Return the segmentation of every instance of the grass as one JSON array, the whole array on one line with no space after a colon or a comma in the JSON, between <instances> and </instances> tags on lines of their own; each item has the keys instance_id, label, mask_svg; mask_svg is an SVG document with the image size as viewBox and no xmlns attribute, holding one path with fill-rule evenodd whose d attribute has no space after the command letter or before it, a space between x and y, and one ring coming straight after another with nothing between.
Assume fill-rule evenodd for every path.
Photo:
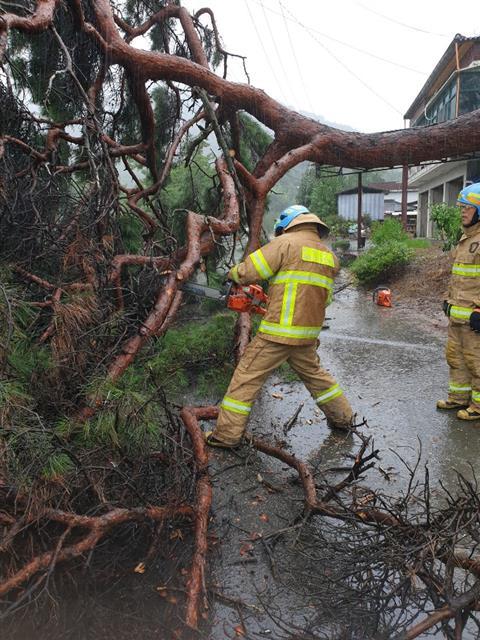
<instances>
[{"instance_id":1,"label":"grass","mask_svg":"<svg viewBox=\"0 0 480 640\"><path fill-rule=\"evenodd\" d=\"M153 377L163 387L165 392L177 395L191 388L196 389L196 395L205 396L222 395L225 391L234 369L233 342L236 315L232 313L220 313L205 321L170 329L158 345L158 351L145 365Z\"/></svg>"},{"instance_id":2,"label":"grass","mask_svg":"<svg viewBox=\"0 0 480 640\"><path fill-rule=\"evenodd\" d=\"M283 381L289 383L301 381L298 375L286 361L278 368L277 373Z\"/></svg>"}]
</instances>

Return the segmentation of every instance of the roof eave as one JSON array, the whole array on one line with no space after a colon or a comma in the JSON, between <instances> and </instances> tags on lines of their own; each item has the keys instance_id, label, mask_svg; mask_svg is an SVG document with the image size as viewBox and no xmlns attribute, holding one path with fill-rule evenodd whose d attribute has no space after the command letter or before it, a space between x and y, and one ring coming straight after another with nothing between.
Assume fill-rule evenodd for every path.
<instances>
[{"instance_id":1,"label":"roof eave","mask_svg":"<svg viewBox=\"0 0 480 640\"><path fill-rule=\"evenodd\" d=\"M429 76L424 85L406 112L403 116L405 120L411 119L418 108L418 106L422 99L427 95L429 90L434 83L436 79L443 69L455 54L455 45L460 43L480 41L480 37L467 37L457 33L454 38L447 48L445 52Z\"/></svg>"}]
</instances>

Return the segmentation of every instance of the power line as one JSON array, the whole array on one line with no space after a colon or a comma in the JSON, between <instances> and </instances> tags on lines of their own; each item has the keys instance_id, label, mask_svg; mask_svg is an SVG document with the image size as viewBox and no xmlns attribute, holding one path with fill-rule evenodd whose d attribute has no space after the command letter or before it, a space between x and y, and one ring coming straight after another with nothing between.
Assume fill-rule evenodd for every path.
<instances>
[{"instance_id":1,"label":"power line","mask_svg":"<svg viewBox=\"0 0 480 640\"><path fill-rule=\"evenodd\" d=\"M319 35L322 37L370 57L386 63L396 67L404 69L420 75L426 76L429 74L425 71L422 71L378 55L329 35L311 27L301 26L311 32ZM285 18L283 14L281 14L267 6L267 10L274 14ZM292 18L286 17L286 19L296 24L299 24L298 20L291 14ZM261 0L252 0L258 4Z\"/></svg>"},{"instance_id":2,"label":"power line","mask_svg":"<svg viewBox=\"0 0 480 640\"><path fill-rule=\"evenodd\" d=\"M430 31L402 22L384 14L364 5L360 2L356 2L354 3L359 6L364 10L379 16L386 20L401 26L408 29L430 35L433 35L438 37L451 38L452 36L448 34L438 33Z\"/></svg>"},{"instance_id":3,"label":"power line","mask_svg":"<svg viewBox=\"0 0 480 640\"><path fill-rule=\"evenodd\" d=\"M302 23L290 12L288 8L284 7L285 9L302 28L323 48L325 49L330 56L360 83L369 91L385 104L401 116L403 116L402 112L400 111L385 98L376 91L367 83L363 80L330 50L326 45L316 38L308 27Z\"/></svg>"},{"instance_id":4,"label":"power line","mask_svg":"<svg viewBox=\"0 0 480 640\"><path fill-rule=\"evenodd\" d=\"M282 15L284 22L285 29L289 40L290 47L297 69L300 80L306 97L309 108L313 114L314 110L306 84L304 80L300 65L296 53L288 26L282 3L278 0L279 5L281 9Z\"/></svg>"},{"instance_id":5,"label":"power line","mask_svg":"<svg viewBox=\"0 0 480 640\"><path fill-rule=\"evenodd\" d=\"M285 104L288 104L288 100L285 95L282 88L270 59L263 42L252 14L249 3L249 0L245 0L246 5L252 22L256 33L259 40L264 53L266 59L271 71L275 81L279 89Z\"/></svg>"},{"instance_id":6,"label":"power line","mask_svg":"<svg viewBox=\"0 0 480 640\"><path fill-rule=\"evenodd\" d=\"M279 50L278 49L276 40L274 37L265 9L265 7L262 0L258 0L263 11L264 18L276 53L276 55L286 83L287 89L289 85L289 80L286 73L285 66L282 62ZM296 109L297 105L294 105Z\"/></svg>"}]
</instances>

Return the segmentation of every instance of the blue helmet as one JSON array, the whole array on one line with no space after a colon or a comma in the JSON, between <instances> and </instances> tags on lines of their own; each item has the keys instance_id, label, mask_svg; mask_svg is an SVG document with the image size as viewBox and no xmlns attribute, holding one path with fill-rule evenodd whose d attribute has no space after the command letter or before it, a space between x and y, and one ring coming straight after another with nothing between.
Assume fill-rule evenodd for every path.
<instances>
[{"instance_id":1,"label":"blue helmet","mask_svg":"<svg viewBox=\"0 0 480 640\"><path fill-rule=\"evenodd\" d=\"M478 223L480 219L480 183L476 183L467 186L461 190L457 198L457 202L463 204L473 207L477 210L476 211L469 224L464 226L470 227Z\"/></svg>"},{"instance_id":2,"label":"blue helmet","mask_svg":"<svg viewBox=\"0 0 480 640\"><path fill-rule=\"evenodd\" d=\"M310 213L306 206L294 204L282 211L279 217L275 222L274 229L274 235L277 236L281 235L287 228L302 224L313 223L317 225L319 235L321 238L328 235L329 230L328 226L324 223L314 214Z\"/></svg>"},{"instance_id":3,"label":"blue helmet","mask_svg":"<svg viewBox=\"0 0 480 640\"><path fill-rule=\"evenodd\" d=\"M457 202L471 206L476 207L478 212L480 213L480 183L476 183L468 186L461 190L457 198Z\"/></svg>"},{"instance_id":4,"label":"blue helmet","mask_svg":"<svg viewBox=\"0 0 480 640\"><path fill-rule=\"evenodd\" d=\"M279 218L275 222L274 229L274 233L276 237L281 234L295 218L302 214L308 214L309 210L305 207L301 205L291 205L283 211L280 214Z\"/></svg>"}]
</instances>

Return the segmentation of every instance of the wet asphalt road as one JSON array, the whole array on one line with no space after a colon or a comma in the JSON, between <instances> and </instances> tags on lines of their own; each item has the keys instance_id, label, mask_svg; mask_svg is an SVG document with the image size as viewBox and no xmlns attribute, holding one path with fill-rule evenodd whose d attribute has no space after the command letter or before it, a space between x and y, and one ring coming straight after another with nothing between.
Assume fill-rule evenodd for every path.
<instances>
[{"instance_id":1,"label":"wet asphalt road","mask_svg":"<svg viewBox=\"0 0 480 640\"><path fill-rule=\"evenodd\" d=\"M440 310L427 318L411 310L407 303L398 303L391 309L373 305L369 292L347 289L339 293L327 313L329 328L321 332L320 358L323 366L330 370L344 390L360 420L365 418L369 424L362 431L372 436L381 452L381 468L399 467L399 455L412 465L421 450L421 464L428 464L433 483L440 479L448 485L455 483L456 469L468 477L480 471L480 423L465 423L455 418L455 413L438 411L435 406L437 398L447 398L448 372L444 356L447 324ZM296 426L289 432L289 442L294 452L305 459L319 451L326 458L335 451L338 438L333 438L306 391L301 383L279 384L273 381L274 387L266 387L258 401L252 417L253 430L267 434L266 415L274 423L284 423L301 402L305 402ZM402 484L402 474L398 473L392 481ZM272 397L272 392L282 394L282 399Z\"/></svg>"},{"instance_id":2,"label":"wet asphalt road","mask_svg":"<svg viewBox=\"0 0 480 640\"><path fill-rule=\"evenodd\" d=\"M346 393L360 420L368 420L362 432L371 436L380 452L380 470L368 471L367 485L393 495L401 494L409 479L405 464L414 466L420 455L420 476L427 464L433 489L441 483L454 491L458 471L470 478L480 471L480 424L460 422L452 413L436 411L436 399L446 397L448 372L444 357L447 323L439 307L426 316L411 309L410 304L397 302L391 310L373 304L370 293L346 288L327 311L329 328L321 332L320 358L323 366L330 370ZM260 594L277 615L301 625L301 619L310 606L307 602L281 590L276 576L272 575L271 559L259 543L250 541L252 532L267 534L285 526L301 511L302 494L266 492L257 474L280 487L292 482L292 474L282 465L263 456L246 460L245 465L231 453L216 452L211 455L211 467L214 477L213 527L221 541L218 557L213 559L213 574L222 592L258 607ZM356 451L358 443L351 437L344 438L332 433L301 382L288 383L273 375L257 398L248 427L254 434L270 441L285 439L287 448L303 459L327 467L345 464L345 454ZM269 617L248 609L243 610L242 617L234 607L215 602L213 614L213 625L208 635L209 640L233 638L243 617L248 638L277 637L280 632ZM295 425L285 437L283 426L303 401L303 407ZM295 571L296 557L292 554L290 570ZM441 633L421 637L442 638Z\"/></svg>"}]
</instances>

